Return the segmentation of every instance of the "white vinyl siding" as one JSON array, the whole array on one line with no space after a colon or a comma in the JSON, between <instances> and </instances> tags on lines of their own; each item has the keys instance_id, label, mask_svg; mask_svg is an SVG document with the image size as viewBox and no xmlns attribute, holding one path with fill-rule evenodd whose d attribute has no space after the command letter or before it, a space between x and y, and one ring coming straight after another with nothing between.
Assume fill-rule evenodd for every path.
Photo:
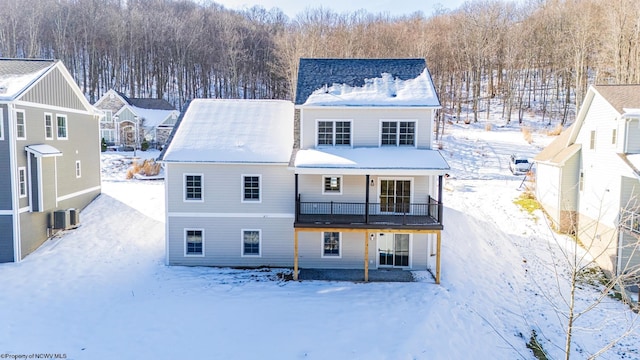
<instances>
[{"instance_id":1,"label":"white vinyl siding","mask_svg":"<svg viewBox=\"0 0 640 360\"><path fill-rule=\"evenodd\" d=\"M400 108L359 108L340 106L342 107L310 108L301 108L301 141L300 145L303 150L317 147L317 122L326 120L347 119L351 120L351 147L380 147L380 120L397 121L412 121L416 123L416 148L431 149L433 136L432 130L433 114L434 110L429 108L414 107Z\"/></svg>"},{"instance_id":2,"label":"white vinyl siding","mask_svg":"<svg viewBox=\"0 0 640 360\"><path fill-rule=\"evenodd\" d=\"M168 188L167 206L169 212L228 213L264 213L293 214L295 206L294 199L294 174L287 168L287 164L277 165L209 164L182 164L166 163L167 170L165 183ZM184 183L183 174L197 174L198 170L203 179L202 196L206 201L199 203L195 201L184 201L183 192L180 188ZM242 175L255 174L260 174L261 180L260 203L242 201L243 193L243 184ZM315 184L316 190L319 192L319 178ZM236 233L234 239L238 238Z\"/></svg>"},{"instance_id":3,"label":"white vinyl siding","mask_svg":"<svg viewBox=\"0 0 640 360\"><path fill-rule=\"evenodd\" d=\"M25 112L21 110L16 110L15 114L16 116L16 139L19 140L25 140L27 136L26 131L26 119Z\"/></svg>"},{"instance_id":4,"label":"white vinyl siding","mask_svg":"<svg viewBox=\"0 0 640 360\"><path fill-rule=\"evenodd\" d=\"M57 114L56 116L57 130L57 139L60 140L64 140L68 139L67 117L66 115Z\"/></svg>"},{"instance_id":5,"label":"white vinyl siding","mask_svg":"<svg viewBox=\"0 0 640 360\"><path fill-rule=\"evenodd\" d=\"M283 267L293 267L293 218L237 217L175 217L169 216L167 220L168 252L168 263L172 265L254 267L264 266ZM198 257L192 256L184 257L184 228L201 228L205 233L204 246L205 252L204 256ZM260 229L260 256L242 256L242 230ZM315 249L315 256L319 257L318 240L314 241Z\"/></svg>"},{"instance_id":6,"label":"white vinyl siding","mask_svg":"<svg viewBox=\"0 0 640 360\"><path fill-rule=\"evenodd\" d=\"M49 113L44 113L44 121L45 135L45 139L50 140L54 139L53 126L53 114Z\"/></svg>"}]
</instances>

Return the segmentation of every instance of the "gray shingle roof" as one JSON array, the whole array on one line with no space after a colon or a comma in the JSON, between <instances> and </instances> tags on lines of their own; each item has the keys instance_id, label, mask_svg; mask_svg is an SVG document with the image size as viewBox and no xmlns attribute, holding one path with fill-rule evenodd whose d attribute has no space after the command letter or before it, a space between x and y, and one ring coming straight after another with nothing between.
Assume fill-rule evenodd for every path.
<instances>
[{"instance_id":1,"label":"gray shingle roof","mask_svg":"<svg viewBox=\"0 0 640 360\"><path fill-rule=\"evenodd\" d=\"M15 75L24 75L33 73L41 70L51 66L57 61L53 60L33 59L0 59L0 76Z\"/></svg>"},{"instance_id":2,"label":"gray shingle roof","mask_svg":"<svg viewBox=\"0 0 640 360\"><path fill-rule=\"evenodd\" d=\"M625 111L622 109L629 108L640 109L640 85L593 85L594 89L599 93L622 115Z\"/></svg>"},{"instance_id":3,"label":"gray shingle roof","mask_svg":"<svg viewBox=\"0 0 640 360\"><path fill-rule=\"evenodd\" d=\"M174 106L167 101L163 99L145 98L130 98L120 92L116 91L129 105L144 109L163 110L176 110Z\"/></svg>"},{"instance_id":4,"label":"gray shingle roof","mask_svg":"<svg viewBox=\"0 0 640 360\"><path fill-rule=\"evenodd\" d=\"M299 64L295 103L297 105L304 104L312 93L326 85L330 86L334 84L345 84L355 87L364 86L364 80L380 77L382 73L389 73L395 78L406 80L418 77L426 67L426 61L422 59L319 59L301 58Z\"/></svg>"}]
</instances>

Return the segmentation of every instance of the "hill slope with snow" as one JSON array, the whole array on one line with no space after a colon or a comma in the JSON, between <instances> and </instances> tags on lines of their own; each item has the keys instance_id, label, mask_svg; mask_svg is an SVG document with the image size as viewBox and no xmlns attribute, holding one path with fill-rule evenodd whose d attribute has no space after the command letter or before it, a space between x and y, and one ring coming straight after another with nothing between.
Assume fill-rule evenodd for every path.
<instances>
[{"instance_id":1,"label":"hill slope with snow","mask_svg":"<svg viewBox=\"0 0 640 360\"><path fill-rule=\"evenodd\" d=\"M532 145L525 142L516 127L485 131L479 127L451 125L443 136L443 154L453 169L446 187L442 258L442 285L435 285L427 272L415 272L420 281L412 283L293 282L280 280L281 269L240 270L196 267L168 267L164 265L164 185L162 181L123 180L128 161L119 153L103 154L103 194L81 213L81 227L46 242L40 249L18 264L0 264L0 354L23 355L46 353L64 353L67 359L172 359L176 358L289 359L534 359L526 345L534 329L551 358L562 358L564 315L568 309L561 296L568 293L567 264L561 250L572 250L571 241L550 231L541 212L525 213L514 203L522 177L515 177L508 171L508 155L514 151L531 157L550 139L539 135ZM587 358L631 328L630 334L601 358L610 359L640 359L640 335L635 323L637 316L619 302L609 298L578 320L573 347L573 358ZM578 308L584 308L600 295L598 289L583 285L578 291Z\"/></svg>"}]
</instances>

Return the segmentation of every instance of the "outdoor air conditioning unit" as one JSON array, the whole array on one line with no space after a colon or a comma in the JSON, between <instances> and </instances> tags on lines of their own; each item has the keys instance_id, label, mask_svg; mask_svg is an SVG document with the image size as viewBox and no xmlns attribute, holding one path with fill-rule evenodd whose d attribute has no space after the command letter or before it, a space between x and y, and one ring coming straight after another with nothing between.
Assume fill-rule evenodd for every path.
<instances>
[{"instance_id":1,"label":"outdoor air conditioning unit","mask_svg":"<svg viewBox=\"0 0 640 360\"><path fill-rule=\"evenodd\" d=\"M56 229L68 229L70 226L70 213L69 209L65 210L60 210L54 211L53 216L53 228Z\"/></svg>"},{"instance_id":2,"label":"outdoor air conditioning unit","mask_svg":"<svg viewBox=\"0 0 640 360\"><path fill-rule=\"evenodd\" d=\"M70 208L69 210L68 208L69 216L70 220L69 225L70 228L75 228L79 226L80 225L80 221L79 210L78 210L74 208Z\"/></svg>"}]
</instances>

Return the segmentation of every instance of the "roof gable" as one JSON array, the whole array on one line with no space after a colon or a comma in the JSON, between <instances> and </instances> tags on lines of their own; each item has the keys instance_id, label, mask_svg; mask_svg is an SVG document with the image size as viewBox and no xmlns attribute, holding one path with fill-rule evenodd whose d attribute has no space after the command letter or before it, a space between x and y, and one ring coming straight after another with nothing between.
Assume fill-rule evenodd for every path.
<instances>
[{"instance_id":1,"label":"roof gable","mask_svg":"<svg viewBox=\"0 0 640 360\"><path fill-rule=\"evenodd\" d=\"M20 59L0 59L0 100L12 100L18 97L49 69L55 65L56 61L52 60Z\"/></svg>"},{"instance_id":2,"label":"roof gable","mask_svg":"<svg viewBox=\"0 0 640 360\"><path fill-rule=\"evenodd\" d=\"M195 99L188 104L175 126L168 144L160 156L160 160L170 162L254 163L288 163L293 146L293 103L282 100L240 100L218 99Z\"/></svg>"},{"instance_id":3,"label":"roof gable","mask_svg":"<svg viewBox=\"0 0 640 360\"><path fill-rule=\"evenodd\" d=\"M622 114L625 112L624 108L640 108L640 85L594 85L593 89L615 108L618 113Z\"/></svg>"},{"instance_id":4,"label":"roof gable","mask_svg":"<svg viewBox=\"0 0 640 360\"><path fill-rule=\"evenodd\" d=\"M323 92L327 94L323 100L319 102L314 98L314 105L368 105L372 106L381 105L409 105L413 104L439 106L439 101L424 59L308 59L302 58L299 65L295 104L304 105L314 93L319 96ZM420 78L422 74L424 79L421 89L412 89L413 102L400 101L401 87L395 86L399 83ZM333 98L339 101L328 101ZM422 100L417 102L418 97Z\"/></svg>"}]
</instances>

